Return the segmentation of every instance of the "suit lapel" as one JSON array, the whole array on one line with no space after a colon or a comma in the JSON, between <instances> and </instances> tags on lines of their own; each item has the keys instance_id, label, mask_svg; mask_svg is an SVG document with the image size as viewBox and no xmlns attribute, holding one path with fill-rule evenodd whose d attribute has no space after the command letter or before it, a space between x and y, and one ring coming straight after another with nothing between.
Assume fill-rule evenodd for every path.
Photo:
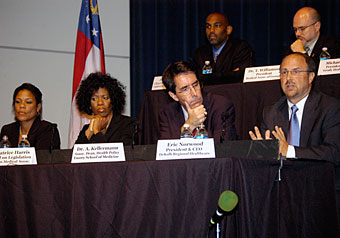
<instances>
[{"instance_id":1,"label":"suit lapel","mask_svg":"<svg viewBox=\"0 0 340 238\"><path fill-rule=\"evenodd\" d=\"M219 72L225 71L221 68L224 66L224 63L223 63L226 58L226 57L228 53L232 47L232 41L229 39L228 39L225 45L220 53L217 58L217 60L215 66L216 70Z\"/></svg>"},{"instance_id":2,"label":"suit lapel","mask_svg":"<svg viewBox=\"0 0 340 238\"><path fill-rule=\"evenodd\" d=\"M176 109L176 115L178 116L175 116L174 120L177 126L178 124L179 126L179 128L184 124L185 120L183 111L180 103L175 103L177 104Z\"/></svg>"},{"instance_id":3,"label":"suit lapel","mask_svg":"<svg viewBox=\"0 0 340 238\"><path fill-rule=\"evenodd\" d=\"M314 95L316 94L311 92L305 104L303 114L301 125L300 138L300 146L306 146L308 142L309 137L315 122L317 121L317 115L316 110L318 110L320 95Z\"/></svg>"},{"instance_id":4,"label":"suit lapel","mask_svg":"<svg viewBox=\"0 0 340 238\"><path fill-rule=\"evenodd\" d=\"M283 97L277 106L278 108L278 118L274 119L274 122L274 123L280 127L281 127L285 134L286 139L287 138L289 130L289 121L288 106L286 97ZM276 120L277 122L276 124L275 122Z\"/></svg>"},{"instance_id":5,"label":"suit lapel","mask_svg":"<svg viewBox=\"0 0 340 238\"><path fill-rule=\"evenodd\" d=\"M113 115L112 119L111 120L110 124L105 134L105 135L107 139L111 138L114 133L118 130L120 125L119 126L120 117L122 117L118 114L119 115Z\"/></svg>"}]
</instances>

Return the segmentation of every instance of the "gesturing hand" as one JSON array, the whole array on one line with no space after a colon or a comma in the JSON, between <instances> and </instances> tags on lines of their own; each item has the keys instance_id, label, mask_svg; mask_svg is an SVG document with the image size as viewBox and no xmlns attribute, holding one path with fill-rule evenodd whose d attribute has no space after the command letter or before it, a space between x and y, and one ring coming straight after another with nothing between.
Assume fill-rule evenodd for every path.
<instances>
[{"instance_id":1,"label":"gesturing hand","mask_svg":"<svg viewBox=\"0 0 340 238\"><path fill-rule=\"evenodd\" d=\"M288 148L288 144L285 136L283 131L281 127L275 126L275 130L271 132L277 140L279 140L280 145L279 152L281 154L284 156L288 155L287 154Z\"/></svg>"},{"instance_id":2,"label":"gesturing hand","mask_svg":"<svg viewBox=\"0 0 340 238\"><path fill-rule=\"evenodd\" d=\"M251 131L249 131L249 134L252 140L263 140L263 138L260 132L258 127L256 125L254 128L255 133ZM273 139L270 136L270 130L266 130L265 134L265 138L266 140Z\"/></svg>"}]
</instances>

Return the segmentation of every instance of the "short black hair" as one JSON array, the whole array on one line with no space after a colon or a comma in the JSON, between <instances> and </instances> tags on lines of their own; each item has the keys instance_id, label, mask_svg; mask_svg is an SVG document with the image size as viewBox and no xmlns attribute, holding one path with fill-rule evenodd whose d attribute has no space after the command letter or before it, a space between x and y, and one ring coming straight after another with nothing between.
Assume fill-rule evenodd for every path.
<instances>
[{"instance_id":1,"label":"short black hair","mask_svg":"<svg viewBox=\"0 0 340 238\"><path fill-rule=\"evenodd\" d=\"M92 73L86 78L82 81L80 86L76 95L76 103L79 111L86 114L91 115L92 113L91 102L91 98L96 91L100 88L104 88L108 91L111 101L112 108L114 115L120 114L123 109L125 105L125 96L126 98L125 88L118 80L112 77L108 74L104 74L100 72Z\"/></svg>"},{"instance_id":2,"label":"short black hair","mask_svg":"<svg viewBox=\"0 0 340 238\"><path fill-rule=\"evenodd\" d=\"M33 95L36 101L36 105L41 104L42 104L42 95L41 91L37 87L30 83L23 83L23 84L16 88L13 94L13 98L12 105L14 111L14 109L16 98L18 93L23 90L27 90L31 92ZM41 110L39 114L38 113L38 118L41 118L42 108L41 106Z\"/></svg>"},{"instance_id":3,"label":"short black hair","mask_svg":"<svg viewBox=\"0 0 340 238\"><path fill-rule=\"evenodd\" d=\"M42 94L41 92L37 87L32 84L28 83L23 83L23 84L16 88L13 94L13 100L12 104L13 106L15 105L15 101L18 93L22 90L28 90L34 95L36 102L37 105L41 103L42 103Z\"/></svg>"},{"instance_id":4,"label":"short black hair","mask_svg":"<svg viewBox=\"0 0 340 238\"><path fill-rule=\"evenodd\" d=\"M162 75L162 81L168 92L170 91L176 94L176 86L174 82L174 78L178 75L180 74L193 73L197 76L195 72L195 69L193 65L188 62L184 61L179 61L170 64L167 66Z\"/></svg>"},{"instance_id":5,"label":"short black hair","mask_svg":"<svg viewBox=\"0 0 340 238\"><path fill-rule=\"evenodd\" d=\"M214 13L210 13L206 18L207 19L210 15L215 14L217 14L223 17L225 22L225 23L227 26L230 25L230 21L228 15L225 14L220 12L212 12Z\"/></svg>"}]
</instances>

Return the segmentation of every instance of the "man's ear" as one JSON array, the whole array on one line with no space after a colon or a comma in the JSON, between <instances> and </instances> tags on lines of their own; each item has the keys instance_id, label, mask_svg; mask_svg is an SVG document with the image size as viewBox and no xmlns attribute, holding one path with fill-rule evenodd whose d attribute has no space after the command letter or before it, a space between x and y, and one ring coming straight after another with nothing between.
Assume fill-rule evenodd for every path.
<instances>
[{"instance_id":1,"label":"man's ear","mask_svg":"<svg viewBox=\"0 0 340 238\"><path fill-rule=\"evenodd\" d=\"M314 24L314 28L315 27L317 31L320 31L321 26L321 22L319 21L318 21Z\"/></svg>"},{"instance_id":2,"label":"man's ear","mask_svg":"<svg viewBox=\"0 0 340 238\"><path fill-rule=\"evenodd\" d=\"M170 96L172 98L176 101L178 102L179 100L176 94L170 91L168 93Z\"/></svg>"},{"instance_id":3,"label":"man's ear","mask_svg":"<svg viewBox=\"0 0 340 238\"><path fill-rule=\"evenodd\" d=\"M229 24L226 28L227 34L228 36L232 33L233 27L230 25Z\"/></svg>"},{"instance_id":4,"label":"man's ear","mask_svg":"<svg viewBox=\"0 0 340 238\"><path fill-rule=\"evenodd\" d=\"M309 78L308 77L309 83L310 85L313 81L315 76L315 73L314 72L310 72L308 76Z\"/></svg>"}]
</instances>

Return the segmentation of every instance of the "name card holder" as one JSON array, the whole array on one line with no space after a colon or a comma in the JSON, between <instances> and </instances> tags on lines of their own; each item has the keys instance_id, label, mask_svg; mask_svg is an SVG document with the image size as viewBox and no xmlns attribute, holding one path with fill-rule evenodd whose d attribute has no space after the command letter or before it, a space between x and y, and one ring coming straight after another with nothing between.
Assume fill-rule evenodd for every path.
<instances>
[{"instance_id":1,"label":"name card holder","mask_svg":"<svg viewBox=\"0 0 340 238\"><path fill-rule=\"evenodd\" d=\"M73 150L71 163L84 163L105 162L118 162L125 161L125 155L124 150L123 143L97 143L95 144L75 144Z\"/></svg>"},{"instance_id":2,"label":"name card holder","mask_svg":"<svg viewBox=\"0 0 340 238\"><path fill-rule=\"evenodd\" d=\"M206 139L192 139L187 139L165 140L158 140L157 147L156 160L162 160L185 159L194 159L211 158L215 158L215 150L214 141L212 138Z\"/></svg>"},{"instance_id":3,"label":"name card holder","mask_svg":"<svg viewBox=\"0 0 340 238\"><path fill-rule=\"evenodd\" d=\"M252 67L246 68L244 76L243 83L253 82L266 81L272 80L276 80L280 79L280 75L279 71L280 65L274 65L270 66Z\"/></svg>"},{"instance_id":4,"label":"name card holder","mask_svg":"<svg viewBox=\"0 0 340 238\"><path fill-rule=\"evenodd\" d=\"M336 59L334 59L320 60L320 62L318 72L318 76L321 75L325 75L340 74L340 58Z\"/></svg>"},{"instance_id":5,"label":"name card holder","mask_svg":"<svg viewBox=\"0 0 340 238\"><path fill-rule=\"evenodd\" d=\"M22 165L37 165L36 155L34 147L28 147L24 148L1 148L0 151L0 166Z\"/></svg>"},{"instance_id":6,"label":"name card holder","mask_svg":"<svg viewBox=\"0 0 340 238\"><path fill-rule=\"evenodd\" d=\"M153 82L151 91L152 90L164 90L166 89L164 85L163 84L162 80L162 76L155 76Z\"/></svg>"}]
</instances>

